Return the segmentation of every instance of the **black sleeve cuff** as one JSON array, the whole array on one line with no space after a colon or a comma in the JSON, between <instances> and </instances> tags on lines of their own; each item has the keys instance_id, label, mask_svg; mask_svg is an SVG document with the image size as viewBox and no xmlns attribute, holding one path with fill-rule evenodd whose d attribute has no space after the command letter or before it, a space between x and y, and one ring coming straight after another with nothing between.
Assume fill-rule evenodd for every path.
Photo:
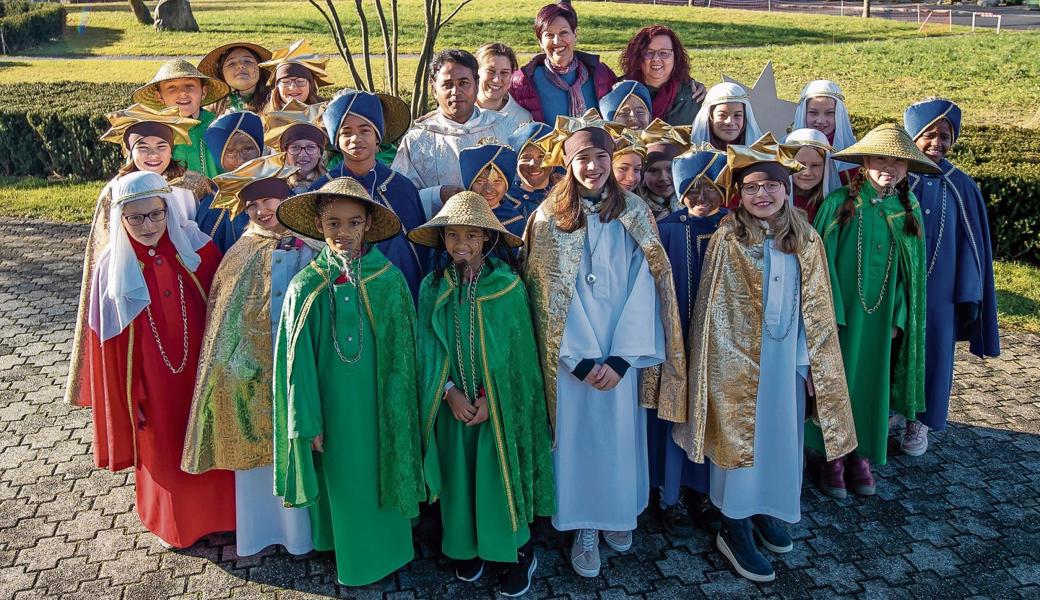
<instances>
[{"instance_id":1,"label":"black sleeve cuff","mask_svg":"<svg viewBox=\"0 0 1040 600\"><path fill-rule=\"evenodd\" d=\"M582 359L571 372L578 380L583 381L595 366L596 364L594 360L590 359Z\"/></svg>"},{"instance_id":2,"label":"black sleeve cuff","mask_svg":"<svg viewBox=\"0 0 1040 600\"><path fill-rule=\"evenodd\" d=\"M630 367L630 363L621 357L611 356L606 359L605 364L613 369L618 374L619 378L623 378Z\"/></svg>"}]
</instances>

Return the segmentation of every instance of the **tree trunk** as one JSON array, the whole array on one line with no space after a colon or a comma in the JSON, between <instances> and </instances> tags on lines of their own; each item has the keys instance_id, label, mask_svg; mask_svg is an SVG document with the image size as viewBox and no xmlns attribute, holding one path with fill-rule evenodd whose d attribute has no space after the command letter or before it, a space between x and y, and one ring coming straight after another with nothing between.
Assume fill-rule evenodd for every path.
<instances>
[{"instance_id":1,"label":"tree trunk","mask_svg":"<svg viewBox=\"0 0 1040 600\"><path fill-rule=\"evenodd\" d=\"M155 28L159 31L177 31L198 32L199 28L193 14L188 0L160 0L155 9Z\"/></svg>"},{"instance_id":2,"label":"tree trunk","mask_svg":"<svg viewBox=\"0 0 1040 600\"><path fill-rule=\"evenodd\" d=\"M143 0L129 0L129 3L134 13L135 17L140 24L152 26L153 24L153 19L148 9Z\"/></svg>"}]
</instances>

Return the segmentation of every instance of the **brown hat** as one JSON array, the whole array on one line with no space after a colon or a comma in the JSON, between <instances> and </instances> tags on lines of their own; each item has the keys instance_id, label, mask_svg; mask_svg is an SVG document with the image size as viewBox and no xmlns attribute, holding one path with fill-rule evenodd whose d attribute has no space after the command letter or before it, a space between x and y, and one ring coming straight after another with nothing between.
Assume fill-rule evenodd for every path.
<instances>
[{"instance_id":1,"label":"brown hat","mask_svg":"<svg viewBox=\"0 0 1040 600\"><path fill-rule=\"evenodd\" d=\"M222 67L222 58L233 49L238 48L242 48L252 51L258 58L258 62L268 61L272 55L271 51L257 44L248 42L232 42L218 47L211 51L202 58L198 64L198 70L205 75L214 79L223 80Z\"/></svg>"},{"instance_id":2,"label":"brown hat","mask_svg":"<svg viewBox=\"0 0 1040 600\"><path fill-rule=\"evenodd\" d=\"M904 128L894 123L885 123L868 132L861 140L832 156L833 160L850 162L863 165L867 157L887 157L900 159L908 161L908 170L913 172L939 174L941 170L936 164L919 150Z\"/></svg>"},{"instance_id":3,"label":"brown hat","mask_svg":"<svg viewBox=\"0 0 1040 600\"><path fill-rule=\"evenodd\" d=\"M433 219L409 232L407 237L414 243L436 248L444 227L451 226L461 226L478 227L502 236L510 248L516 248L523 245L522 239L508 231L495 215L485 199L477 193L470 191L464 191L451 196Z\"/></svg>"},{"instance_id":4,"label":"brown hat","mask_svg":"<svg viewBox=\"0 0 1040 600\"><path fill-rule=\"evenodd\" d=\"M333 198L357 201L367 205L371 219L371 226L365 237L364 242L374 243L388 239L398 234L401 229L400 221L394 212L373 200L366 189L355 179L348 177L341 177L330 180L319 189L294 196L282 203L277 210L277 216L280 222L288 228L299 234L313 239L324 240L324 234L315 226L315 221L318 216L317 201L321 198Z\"/></svg>"},{"instance_id":5,"label":"brown hat","mask_svg":"<svg viewBox=\"0 0 1040 600\"><path fill-rule=\"evenodd\" d=\"M138 88L132 95L133 101L153 109L167 108L159 93L159 84L166 81L189 78L199 79L206 87L206 93L201 102L200 106L207 106L216 102L227 96L230 91L230 87L222 81L205 75L187 61L182 59L173 59L163 64L150 82Z\"/></svg>"}]
</instances>

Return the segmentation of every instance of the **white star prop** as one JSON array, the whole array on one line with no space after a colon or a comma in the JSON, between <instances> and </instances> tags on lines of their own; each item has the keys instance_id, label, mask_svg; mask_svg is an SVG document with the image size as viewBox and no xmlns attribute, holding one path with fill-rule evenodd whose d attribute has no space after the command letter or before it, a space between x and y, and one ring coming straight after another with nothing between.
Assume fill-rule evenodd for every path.
<instances>
[{"instance_id":1,"label":"white star prop","mask_svg":"<svg viewBox=\"0 0 1040 600\"><path fill-rule=\"evenodd\" d=\"M748 91L750 102L757 122L762 133L771 132L779 139L783 139L793 123L797 103L779 99L777 95L775 76L771 60L765 66L752 88L724 74L723 81L739 85Z\"/></svg>"}]
</instances>

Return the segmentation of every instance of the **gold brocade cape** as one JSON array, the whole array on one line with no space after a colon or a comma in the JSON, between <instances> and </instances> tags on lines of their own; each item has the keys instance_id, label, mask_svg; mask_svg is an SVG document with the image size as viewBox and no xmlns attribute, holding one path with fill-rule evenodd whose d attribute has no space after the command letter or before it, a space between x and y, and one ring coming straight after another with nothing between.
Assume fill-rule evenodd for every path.
<instances>
[{"instance_id":1,"label":"gold brocade cape","mask_svg":"<svg viewBox=\"0 0 1040 600\"><path fill-rule=\"evenodd\" d=\"M703 267L691 327L689 366L689 420L673 427L673 438L694 462L703 462L706 455L718 467L729 469L753 466L763 315L762 299L764 258L761 244L749 247L737 240L730 223L725 220L709 242ZM801 310L816 396L815 407L808 412L822 429L827 458L832 459L848 454L857 444L846 379L844 370L824 249L818 234L812 230L810 241L797 256L801 275Z\"/></svg>"},{"instance_id":2,"label":"gold brocade cape","mask_svg":"<svg viewBox=\"0 0 1040 600\"><path fill-rule=\"evenodd\" d=\"M81 384L81 372L84 368L87 346L90 288L97 261L109 242L110 226L111 194L118 175L108 182L99 194L85 246L79 301L64 400L70 404L82 406L93 406L92 398L80 396L88 393ZM194 171L186 171L182 176L170 182L172 186L186 189L193 193L197 202L212 190L212 184L208 178Z\"/></svg>"},{"instance_id":3,"label":"gold brocade cape","mask_svg":"<svg viewBox=\"0 0 1040 600\"><path fill-rule=\"evenodd\" d=\"M532 214L525 232L525 251L524 278L529 292L532 314L539 347L550 424L555 432L557 388L560 349L570 303L576 288L576 281L585 245L587 231L584 226L568 234L557 227L555 218L548 213L544 204ZM666 340L666 356L664 364L640 371L640 404L647 408L657 408L659 418L674 422L683 422L687 420L685 351L670 263L658 235L655 222L645 202L634 194L625 192L626 205L618 219L643 251L655 281Z\"/></svg>"},{"instance_id":4,"label":"gold brocade cape","mask_svg":"<svg viewBox=\"0 0 1040 600\"><path fill-rule=\"evenodd\" d=\"M271 323L271 261L279 241L293 234L277 235L250 224L239 240L228 251L217 270L210 289L205 336L200 353L197 379L185 437L181 467L186 473L198 474L212 469L245 470L272 464L273 350Z\"/></svg>"}]
</instances>

